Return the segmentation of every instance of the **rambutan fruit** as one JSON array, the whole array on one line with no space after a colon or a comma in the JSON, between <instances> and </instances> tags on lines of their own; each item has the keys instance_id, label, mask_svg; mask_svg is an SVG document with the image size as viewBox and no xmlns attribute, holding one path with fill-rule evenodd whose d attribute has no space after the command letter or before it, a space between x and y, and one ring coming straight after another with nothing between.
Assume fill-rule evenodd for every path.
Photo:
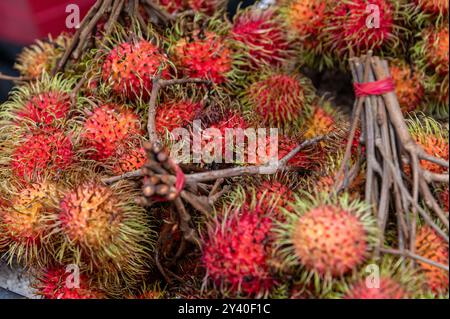
<instances>
[{"instance_id":1,"label":"rambutan fruit","mask_svg":"<svg viewBox=\"0 0 450 319\"><path fill-rule=\"evenodd\" d=\"M130 192L131 186L116 184L112 187L108 187L98 181L92 180L82 183L66 192L60 203L60 211L56 221L60 226L59 232L62 236L65 244L60 245L57 255L62 260L57 260L66 263L72 260L83 262L89 271L94 271L98 276L99 283L108 295L123 294L123 289L132 289L149 270L149 259L148 252L153 248L153 231L143 208L136 205L132 200L138 195Z\"/></svg>"},{"instance_id":2,"label":"rambutan fruit","mask_svg":"<svg viewBox=\"0 0 450 319\"><path fill-rule=\"evenodd\" d=\"M339 278L357 269L368 257L368 251L377 243L377 223L371 215L369 206L356 200L351 202L347 193L337 197L323 193L306 199L300 197L292 204L293 212L286 212L287 223L277 223L276 230L277 237L276 246L286 266L300 269L305 275L300 276L306 281L313 279L323 282L326 286L332 278Z\"/></svg>"},{"instance_id":3,"label":"rambutan fruit","mask_svg":"<svg viewBox=\"0 0 450 319\"><path fill-rule=\"evenodd\" d=\"M109 86L114 93L119 96L124 96L130 99L142 98L145 99L149 97L152 87L153 78L161 71L161 78L168 78L169 74L167 58L161 52L159 48L150 42L143 40L131 43L126 42L117 45L110 51L106 57L102 67L102 78L106 85Z\"/></svg>"},{"instance_id":4,"label":"rambutan fruit","mask_svg":"<svg viewBox=\"0 0 450 319\"><path fill-rule=\"evenodd\" d=\"M394 60L390 66L390 73L393 79L398 100L403 112L406 113L417 110L425 94L423 85L422 84L422 77L414 67L407 64L403 61L399 60Z\"/></svg>"},{"instance_id":5,"label":"rambutan fruit","mask_svg":"<svg viewBox=\"0 0 450 319\"><path fill-rule=\"evenodd\" d=\"M400 48L398 19L399 19L398 1L382 0L343 0L341 1L334 1L327 9L324 32L325 36L324 42L324 46L336 55L341 62L351 55L358 56L365 54L371 49L378 54ZM371 23L370 27L367 23Z\"/></svg>"},{"instance_id":6,"label":"rambutan fruit","mask_svg":"<svg viewBox=\"0 0 450 319\"><path fill-rule=\"evenodd\" d=\"M449 262L449 250L448 243L441 237L429 226L422 226L418 231L416 235L416 242L415 246L417 254L428 259L447 266ZM418 261L422 273L425 275L427 288L428 288L434 293L446 293L449 289L449 281L448 272L444 270L426 263Z\"/></svg>"},{"instance_id":7,"label":"rambutan fruit","mask_svg":"<svg viewBox=\"0 0 450 319\"><path fill-rule=\"evenodd\" d=\"M138 147L134 145L126 145L120 147L115 153L111 160L111 166L110 170L116 175L121 175L133 171L140 169L144 165L146 161L146 153L143 147Z\"/></svg>"},{"instance_id":8,"label":"rambutan fruit","mask_svg":"<svg viewBox=\"0 0 450 319\"><path fill-rule=\"evenodd\" d=\"M156 283L151 286L152 287L148 287L146 286L148 285L144 284L143 288L139 289L141 291L136 295L129 298L131 299L164 299L166 294L166 291L162 289L161 288L159 284L160 283Z\"/></svg>"},{"instance_id":9,"label":"rambutan fruit","mask_svg":"<svg viewBox=\"0 0 450 319\"><path fill-rule=\"evenodd\" d=\"M415 60L419 66L426 71L427 69L433 73L436 73L442 75L448 75L449 63L449 30L448 26L442 26L436 29L435 27L430 26L422 31L420 34L420 39L413 48L413 52L416 58Z\"/></svg>"},{"instance_id":10,"label":"rambutan fruit","mask_svg":"<svg viewBox=\"0 0 450 319\"><path fill-rule=\"evenodd\" d=\"M16 260L27 266L32 264L36 264L41 266L46 265L50 256L49 250L51 246L46 239L52 229L52 219L57 213L58 205L61 195L56 184L46 181L32 183L13 192L13 196L9 203L5 203L1 209L0 214L0 232L2 235L0 238L0 251L5 251L9 262Z\"/></svg>"},{"instance_id":11,"label":"rambutan fruit","mask_svg":"<svg viewBox=\"0 0 450 319\"><path fill-rule=\"evenodd\" d=\"M84 129L81 135L85 145L88 149L88 155L93 159L99 161L104 161L114 155L117 149L125 144L138 138L142 132L138 116L133 112L129 110L121 108L119 106L111 104L104 104L99 106L89 113L84 125Z\"/></svg>"},{"instance_id":12,"label":"rambutan fruit","mask_svg":"<svg viewBox=\"0 0 450 319\"><path fill-rule=\"evenodd\" d=\"M188 6L188 7L196 12L199 12L204 13L209 15L213 15L215 13L224 9L226 5L227 1L223 0L187 0Z\"/></svg>"},{"instance_id":13,"label":"rambutan fruit","mask_svg":"<svg viewBox=\"0 0 450 319\"><path fill-rule=\"evenodd\" d=\"M248 110L254 113L257 117L256 121L260 124L276 126L281 128L288 127L293 127L297 125L302 116L308 113L311 105L312 89L311 84L304 77L291 75L279 72L275 73L269 73L264 75L259 79L250 84L245 91L242 97L242 101Z\"/></svg>"},{"instance_id":14,"label":"rambutan fruit","mask_svg":"<svg viewBox=\"0 0 450 319\"><path fill-rule=\"evenodd\" d=\"M225 206L222 210L208 226L208 230L203 242L203 263L206 270L205 284L212 283L215 287L219 288L224 296L230 295L235 296L244 295L257 297L266 295L274 281L269 271L269 264L270 245L268 241L272 225L271 221L257 204L253 206L244 204Z\"/></svg>"},{"instance_id":15,"label":"rambutan fruit","mask_svg":"<svg viewBox=\"0 0 450 319\"><path fill-rule=\"evenodd\" d=\"M306 128L305 132L303 134L303 138L309 139L320 136L328 135L341 129L342 131L342 120L340 114L333 108L329 102L325 101L319 101L314 107L305 124Z\"/></svg>"},{"instance_id":16,"label":"rambutan fruit","mask_svg":"<svg viewBox=\"0 0 450 319\"><path fill-rule=\"evenodd\" d=\"M61 267L53 267L41 272L36 280L33 284L36 293L46 299L104 299L105 295L99 290L93 287L87 275L83 273L75 278L75 274Z\"/></svg>"},{"instance_id":17,"label":"rambutan fruit","mask_svg":"<svg viewBox=\"0 0 450 319\"><path fill-rule=\"evenodd\" d=\"M178 128L182 128L192 123L192 122L199 114L202 109L201 103L199 103L187 100L181 100L179 101L172 101L159 105L156 112L155 123L156 129L159 134L163 135L167 132L169 133Z\"/></svg>"},{"instance_id":18,"label":"rambutan fruit","mask_svg":"<svg viewBox=\"0 0 450 319\"><path fill-rule=\"evenodd\" d=\"M238 12L234 19L233 27L231 31L231 37L241 44L248 53L246 54L249 58L251 67L255 69L259 69L263 66L280 66L286 59L290 57L290 45L282 20L275 10L271 9L263 10L257 9L251 8L244 10Z\"/></svg>"},{"instance_id":19,"label":"rambutan fruit","mask_svg":"<svg viewBox=\"0 0 450 319\"><path fill-rule=\"evenodd\" d=\"M443 190L439 192L439 197L443 207L446 212L449 213L449 206L450 208L449 201L449 188L448 186L443 189Z\"/></svg>"},{"instance_id":20,"label":"rambutan fruit","mask_svg":"<svg viewBox=\"0 0 450 319\"><path fill-rule=\"evenodd\" d=\"M40 78L43 73L49 73L63 53L69 42L69 37L63 34L54 39L50 36L47 40L37 40L36 43L28 47L24 48L17 58L17 62L14 67L24 76L34 79Z\"/></svg>"},{"instance_id":21,"label":"rambutan fruit","mask_svg":"<svg viewBox=\"0 0 450 319\"><path fill-rule=\"evenodd\" d=\"M207 79L216 84L222 84L227 82L233 71L233 67L234 59L232 50L228 47L226 38L209 31L207 32L197 32L189 39L183 38L176 42L172 49L173 61L185 77Z\"/></svg>"},{"instance_id":22,"label":"rambutan fruit","mask_svg":"<svg viewBox=\"0 0 450 319\"><path fill-rule=\"evenodd\" d=\"M407 121L411 135L418 145L420 145L427 154L449 161L449 139L448 130L444 129L439 123L430 117L424 116L419 117L409 118ZM429 170L434 173L444 173L447 169L439 165L425 160L421 160L420 163L423 169Z\"/></svg>"},{"instance_id":23,"label":"rambutan fruit","mask_svg":"<svg viewBox=\"0 0 450 319\"><path fill-rule=\"evenodd\" d=\"M158 4L166 10L167 10L167 12L171 14L178 13L182 11L186 8L186 0L157 0L156 3Z\"/></svg>"},{"instance_id":24,"label":"rambutan fruit","mask_svg":"<svg viewBox=\"0 0 450 319\"><path fill-rule=\"evenodd\" d=\"M61 129L48 127L40 129L34 129L29 133L22 137L18 145L14 150L11 157L11 167L13 174L22 180L31 180L42 177L49 174L55 174L60 170L68 169L76 160L71 139Z\"/></svg>"},{"instance_id":25,"label":"rambutan fruit","mask_svg":"<svg viewBox=\"0 0 450 319\"><path fill-rule=\"evenodd\" d=\"M437 23L441 23L443 19L448 18L449 10L449 2L446 0L414 0L412 4L417 14L418 15L414 15L414 19L418 20L420 21L424 19L433 20L437 22Z\"/></svg>"}]
</instances>

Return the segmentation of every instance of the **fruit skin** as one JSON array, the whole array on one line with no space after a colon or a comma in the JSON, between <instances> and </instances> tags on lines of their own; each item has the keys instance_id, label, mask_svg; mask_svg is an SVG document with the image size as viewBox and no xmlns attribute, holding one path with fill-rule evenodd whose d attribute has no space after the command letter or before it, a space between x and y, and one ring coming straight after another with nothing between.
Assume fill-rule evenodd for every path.
<instances>
[{"instance_id":1,"label":"fruit skin","mask_svg":"<svg viewBox=\"0 0 450 319\"><path fill-rule=\"evenodd\" d=\"M415 0L410 2L410 11L409 15L412 22L420 27L424 24L432 24L439 25L448 20L449 9L449 5L448 1L444 0Z\"/></svg>"},{"instance_id":2,"label":"fruit skin","mask_svg":"<svg viewBox=\"0 0 450 319\"><path fill-rule=\"evenodd\" d=\"M18 119L30 120L35 124L39 124L49 126L56 120L65 119L68 115L70 108L71 108L69 94L54 91L52 92L45 92L31 97L22 109L17 112Z\"/></svg>"},{"instance_id":3,"label":"fruit skin","mask_svg":"<svg viewBox=\"0 0 450 319\"><path fill-rule=\"evenodd\" d=\"M155 45L145 40L132 43L125 42L117 45L110 51L106 57L102 67L102 78L105 84L110 87L114 94L118 96L124 96L132 100L141 98L148 99L152 88L153 77L156 76L161 68L161 77L164 79L169 77L169 71L167 67L168 60Z\"/></svg>"},{"instance_id":4,"label":"fruit skin","mask_svg":"<svg viewBox=\"0 0 450 319\"><path fill-rule=\"evenodd\" d=\"M209 15L213 15L216 12L224 9L226 5L227 1L221 0L187 0L188 6L188 7L197 12L201 12Z\"/></svg>"},{"instance_id":5,"label":"fruit skin","mask_svg":"<svg viewBox=\"0 0 450 319\"><path fill-rule=\"evenodd\" d=\"M366 53L370 50L374 50L375 54L379 54L385 51L391 51L400 47L398 25L397 27L398 13L398 2L387 0L344 0L342 1L337 1L330 5L326 12L324 35L325 33L324 45L326 49L331 51L341 61L350 55L359 56ZM366 23L370 16L373 12L367 9L368 5L376 6L379 10L379 27L368 28Z\"/></svg>"},{"instance_id":6,"label":"fruit skin","mask_svg":"<svg viewBox=\"0 0 450 319\"><path fill-rule=\"evenodd\" d=\"M310 111L311 97L312 93L311 84L302 77L294 76L280 72L274 73L269 72L263 75L258 79L250 84L242 95L242 102L248 110L255 113L259 124L275 126L280 128L296 126L301 119L302 115Z\"/></svg>"},{"instance_id":7,"label":"fruit skin","mask_svg":"<svg viewBox=\"0 0 450 319\"><path fill-rule=\"evenodd\" d=\"M51 220L57 213L58 203L61 197L60 188L55 184L45 180L40 182L32 183L14 192L14 197L10 200L2 205L0 212L0 231L2 235L0 238L0 251L5 251L5 256L10 263L16 260L25 266L37 265L42 266L47 264L50 256L51 246L51 241L44 238L53 230Z\"/></svg>"},{"instance_id":8,"label":"fruit skin","mask_svg":"<svg viewBox=\"0 0 450 319\"><path fill-rule=\"evenodd\" d=\"M272 9L262 10L251 7L247 9L240 11L234 18L233 26L231 30L231 36L249 52L246 54L250 60L251 67L255 69L259 69L263 66L279 66L287 60L291 56L290 45L283 23L276 11Z\"/></svg>"},{"instance_id":9,"label":"fruit skin","mask_svg":"<svg viewBox=\"0 0 450 319\"><path fill-rule=\"evenodd\" d=\"M171 132L177 128L182 128L192 123L192 122L199 114L202 109L201 103L199 103L187 100L182 100L178 101L170 101L166 103L159 105L156 112L155 123L156 129L159 134L163 135L167 132Z\"/></svg>"},{"instance_id":10,"label":"fruit skin","mask_svg":"<svg viewBox=\"0 0 450 319\"><path fill-rule=\"evenodd\" d=\"M112 104L104 104L94 109L92 113L89 113L83 127L83 131L81 136L85 146L88 150L88 156L97 161L105 161L113 156L119 148L136 139L141 135L142 131L138 116L130 110L120 108L119 106Z\"/></svg>"},{"instance_id":11,"label":"fruit skin","mask_svg":"<svg viewBox=\"0 0 450 319\"><path fill-rule=\"evenodd\" d=\"M205 282L211 282L225 296L238 296L243 295L256 297L265 295L273 284L273 279L269 271L268 261L270 250L270 246L267 240L269 238L272 222L264 213L258 205L253 207L244 205L240 207L231 205L224 208L214 220L208 224L207 234L204 236L202 248L203 254L202 260L206 270Z\"/></svg>"},{"instance_id":12,"label":"fruit skin","mask_svg":"<svg viewBox=\"0 0 450 319\"><path fill-rule=\"evenodd\" d=\"M33 44L23 49L21 53L18 55L15 67L23 76L32 78L33 79L37 79L41 77L43 73L49 73L62 55L70 40L68 36L63 34L54 39L50 36L47 40L38 40Z\"/></svg>"},{"instance_id":13,"label":"fruit skin","mask_svg":"<svg viewBox=\"0 0 450 319\"><path fill-rule=\"evenodd\" d=\"M286 267L300 270L303 275L300 276L307 285L313 277L323 284L318 286L325 287L332 283L332 278L341 278L345 275L353 272L368 258L368 252L377 242L377 228L375 219L371 216L370 209L366 204L357 200L350 200L348 194L344 194L339 197L331 196L327 192L313 196L306 194L302 197L298 197L292 205L294 211L286 213L286 223L277 223L275 233L277 234L276 245L278 253Z\"/></svg>"},{"instance_id":14,"label":"fruit skin","mask_svg":"<svg viewBox=\"0 0 450 319\"><path fill-rule=\"evenodd\" d=\"M216 84L222 84L226 82L233 70L233 54L231 50L228 46L224 38L217 34L208 31L203 34L196 32L191 39L185 39L183 38L176 42L173 48L173 59L175 63L185 77L206 79L211 81Z\"/></svg>"},{"instance_id":15,"label":"fruit skin","mask_svg":"<svg viewBox=\"0 0 450 319\"><path fill-rule=\"evenodd\" d=\"M294 201L294 192L291 187L276 179L272 180L264 180L257 185L255 189L255 198L259 199L261 210L267 213L271 212L270 216L271 216L277 220L283 221L284 217L281 209L292 210L291 206L291 202Z\"/></svg>"},{"instance_id":16,"label":"fruit skin","mask_svg":"<svg viewBox=\"0 0 450 319\"><path fill-rule=\"evenodd\" d=\"M13 151L11 161L11 167L13 174L21 180L35 180L49 174L55 174L60 170L66 170L77 161L76 159L71 138L65 134L61 129L48 127L41 129L34 129L29 133L22 137L17 148Z\"/></svg>"},{"instance_id":17,"label":"fruit skin","mask_svg":"<svg viewBox=\"0 0 450 319\"><path fill-rule=\"evenodd\" d=\"M436 121L431 117L420 115L408 118L407 121L408 127L412 137L418 145L422 147L427 154L449 161L449 138L448 131L444 128ZM431 162L425 160L421 160L420 163L423 168L434 173L444 173L448 170L446 168ZM409 166L406 167L406 172L409 172Z\"/></svg>"},{"instance_id":18,"label":"fruit skin","mask_svg":"<svg viewBox=\"0 0 450 319\"><path fill-rule=\"evenodd\" d=\"M345 299L406 299L406 294L403 288L396 282L390 278L380 278L380 287L376 289L377 288L367 288L365 281L360 282L353 286L351 291L345 296Z\"/></svg>"},{"instance_id":19,"label":"fruit skin","mask_svg":"<svg viewBox=\"0 0 450 319\"><path fill-rule=\"evenodd\" d=\"M157 0L156 2L165 9L171 14L183 11L186 7L186 1L184 0Z\"/></svg>"},{"instance_id":20,"label":"fruit skin","mask_svg":"<svg viewBox=\"0 0 450 319\"><path fill-rule=\"evenodd\" d=\"M423 226L417 231L416 238L416 242L415 246L417 254L433 261L446 265L449 263L449 249L448 245L443 238L441 238L430 226ZM422 272L425 275L427 287L435 294L446 293L449 291L449 282L448 273L444 270L422 262L418 262Z\"/></svg>"},{"instance_id":21,"label":"fruit skin","mask_svg":"<svg viewBox=\"0 0 450 319\"><path fill-rule=\"evenodd\" d=\"M121 175L133 171L140 169L144 165L146 161L146 153L143 147L132 145L127 145L119 149L121 150L117 150L115 155L111 160L111 165L110 170L116 175Z\"/></svg>"},{"instance_id":22,"label":"fruit skin","mask_svg":"<svg viewBox=\"0 0 450 319\"><path fill-rule=\"evenodd\" d=\"M413 69L412 67L406 64L406 62L399 60L395 60L391 62L390 68L390 72L392 77L395 84L395 90L397 95L398 101L404 113L415 111L419 105L420 105L425 94L423 85L422 84L422 75L418 74L418 70Z\"/></svg>"},{"instance_id":23,"label":"fruit skin","mask_svg":"<svg viewBox=\"0 0 450 319\"><path fill-rule=\"evenodd\" d=\"M76 283L72 279L73 274L65 269L61 267L55 267L44 270L33 284L37 294L42 296L45 299L104 299L105 297L103 293L92 286L86 274L80 274L77 283L79 287L68 287L67 283L72 284Z\"/></svg>"}]
</instances>

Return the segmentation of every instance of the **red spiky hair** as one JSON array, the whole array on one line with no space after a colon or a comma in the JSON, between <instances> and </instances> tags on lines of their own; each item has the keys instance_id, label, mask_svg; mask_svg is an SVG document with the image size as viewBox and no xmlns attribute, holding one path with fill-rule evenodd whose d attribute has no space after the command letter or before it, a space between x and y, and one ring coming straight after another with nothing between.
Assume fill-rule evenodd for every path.
<instances>
[{"instance_id":1,"label":"red spiky hair","mask_svg":"<svg viewBox=\"0 0 450 319\"><path fill-rule=\"evenodd\" d=\"M117 96L125 96L131 99L142 97L145 99L149 97L152 87L152 81L161 69L161 77L166 78L170 75L167 66L167 58L162 54L157 46L145 40L140 41L131 43L122 43L113 48L107 56L103 64L102 71L102 76L103 80L112 90Z\"/></svg>"},{"instance_id":2,"label":"red spiky hair","mask_svg":"<svg viewBox=\"0 0 450 319\"><path fill-rule=\"evenodd\" d=\"M23 140L19 146L13 151L11 164L13 173L22 180L30 180L41 177L48 173L57 173L58 170L64 170L70 167L74 163L75 158L72 141L61 129L47 127L40 129L34 129L29 133L25 135Z\"/></svg>"},{"instance_id":3,"label":"red spiky hair","mask_svg":"<svg viewBox=\"0 0 450 319\"><path fill-rule=\"evenodd\" d=\"M187 0L188 6L188 7L197 12L200 12L211 15L218 11L218 10L222 9L226 1L222 0Z\"/></svg>"},{"instance_id":4,"label":"red spiky hair","mask_svg":"<svg viewBox=\"0 0 450 319\"><path fill-rule=\"evenodd\" d=\"M415 0L415 3L424 11L428 13L430 13L434 15L448 15L449 11L449 4L448 0Z\"/></svg>"},{"instance_id":5,"label":"red spiky hair","mask_svg":"<svg viewBox=\"0 0 450 319\"><path fill-rule=\"evenodd\" d=\"M441 237L429 226L423 226L418 230L416 238L416 253L421 256L444 265L448 265L449 261L449 248L447 242ZM423 262L419 262L420 267L425 275L428 287L435 293L447 293L449 289L449 281L448 272L444 270Z\"/></svg>"},{"instance_id":6,"label":"red spiky hair","mask_svg":"<svg viewBox=\"0 0 450 319\"><path fill-rule=\"evenodd\" d=\"M235 17L231 35L237 41L243 44L249 51L249 57L251 61L251 67L258 68L263 65L278 66L282 64L284 60L289 57L289 43L282 22L274 10L258 10L254 9L239 12Z\"/></svg>"},{"instance_id":7,"label":"red spiky hair","mask_svg":"<svg viewBox=\"0 0 450 319\"><path fill-rule=\"evenodd\" d=\"M354 285L350 289L345 296L345 299L405 299L409 297L407 293L400 283L389 277L384 276L379 279L379 287L373 288L368 287L365 278L361 280Z\"/></svg>"},{"instance_id":8,"label":"red spiky hair","mask_svg":"<svg viewBox=\"0 0 450 319\"><path fill-rule=\"evenodd\" d=\"M140 169L146 162L146 153L143 147L137 147L133 145L128 145L119 148L115 153L114 157L111 162L112 162L111 168L112 172L116 175L122 175L122 174Z\"/></svg>"},{"instance_id":9,"label":"red spiky hair","mask_svg":"<svg viewBox=\"0 0 450 319\"><path fill-rule=\"evenodd\" d=\"M308 139L318 136L330 134L332 132L336 129L336 120L331 113L324 108L320 106L316 106L311 116L308 120L306 124L307 125L307 129L303 136Z\"/></svg>"},{"instance_id":10,"label":"red spiky hair","mask_svg":"<svg viewBox=\"0 0 450 319\"><path fill-rule=\"evenodd\" d=\"M299 218L294 228L292 239L296 254L304 266L308 269L313 270L324 276L328 274L335 276L340 276L354 269L365 260L367 247L366 232L362 223L356 216L337 206L329 205L324 205L312 209Z\"/></svg>"},{"instance_id":11,"label":"red spiky hair","mask_svg":"<svg viewBox=\"0 0 450 319\"><path fill-rule=\"evenodd\" d=\"M431 67L434 72L444 76L448 76L449 68L449 27L446 25L436 29L435 27L429 27L423 31L424 36L423 38L427 40L425 44L426 46L425 51L426 64Z\"/></svg>"},{"instance_id":12,"label":"red spiky hair","mask_svg":"<svg viewBox=\"0 0 450 319\"><path fill-rule=\"evenodd\" d=\"M111 104L105 104L98 107L89 115L84 124L84 129L82 136L86 147L90 149L89 156L93 159L99 161L104 161L109 158L115 153L119 146L124 145L135 138L142 133L138 116L130 110L120 108L119 106Z\"/></svg>"},{"instance_id":13,"label":"red spiky hair","mask_svg":"<svg viewBox=\"0 0 450 319\"><path fill-rule=\"evenodd\" d=\"M345 57L349 55L350 51L357 56L365 53L369 50L376 50L393 43L397 43L395 22L396 14L393 2L386 0L343 0L341 1L336 1L331 5L327 14L325 31L327 35L326 40L326 46L337 52L341 57ZM367 9L369 4L379 9L379 27L369 28L367 25L368 18L372 13Z\"/></svg>"},{"instance_id":14,"label":"red spiky hair","mask_svg":"<svg viewBox=\"0 0 450 319\"><path fill-rule=\"evenodd\" d=\"M395 60L390 66L390 72L395 84L395 89L398 99L398 100L403 112L407 113L415 110L422 100L425 94L423 85L422 84L421 78L415 69L411 66L400 60Z\"/></svg>"},{"instance_id":15,"label":"red spiky hair","mask_svg":"<svg viewBox=\"0 0 450 319\"><path fill-rule=\"evenodd\" d=\"M186 1L184 0L157 0L156 2L170 13L172 14L175 13L183 11L186 7Z\"/></svg>"},{"instance_id":16,"label":"red spiky hair","mask_svg":"<svg viewBox=\"0 0 450 319\"><path fill-rule=\"evenodd\" d=\"M277 73L268 75L264 77L260 80L253 83L248 87L244 96L244 103L267 125L274 125L280 127L288 126L295 123L301 116L302 112L309 108L308 98L307 97L310 87L299 78L290 75Z\"/></svg>"},{"instance_id":17,"label":"red spiky hair","mask_svg":"<svg viewBox=\"0 0 450 319\"><path fill-rule=\"evenodd\" d=\"M167 130L169 132L175 129L184 127L191 123L198 115L202 108L201 103L194 102L187 100L181 100L179 101L172 101L159 105L156 112L155 122L156 124L156 129L159 134L165 134Z\"/></svg>"},{"instance_id":18,"label":"red spiky hair","mask_svg":"<svg viewBox=\"0 0 450 319\"><path fill-rule=\"evenodd\" d=\"M174 61L186 77L207 79L217 84L221 84L227 81L228 74L232 71L232 65L233 61L232 52L227 46L223 38L211 32L207 32L203 34L198 33L193 36L191 40L183 39L177 42L174 48Z\"/></svg>"},{"instance_id":19,"label":"red spiky hair","mask_svg":"<svg viewBox=\"0 0 450 319\"><path fill-rule=\"evenodd\" d=\"M26 103L23 108L19 110L17 114L19 118L30 120L37 124L51 125L55 120L66 118L70 109L70 99L68 94L54 91L55 92L46 92L32 96Z\"/></svg>"},{"instance_id":20,"label":"red spiky hair","mask_svg":"<svg viewBox=\"0 0 450 319\"><path fill-rule=\"evenodd\" d=\"M207 272L207 277L219 287L223 287L232 293L237 295L241 292L251 296L256 296L262 294L270 288L274 282L269 271L268 260L268 256L270 248L267 242L272 224L271 220L264 216L264 212L258 207L251 209L247 207L235 208L226 215L223 220L217 221L209 230L203 246L203 262Z\"/></svg>"},{"instance_id":21,"label":"red spiky hair","mask_svg":"<svg viewBox=\"0 0 450 319\"><path fill-rule=\"evenodd\" d=\"M53 268L45 270L42 274L40 274L33 286L37 290L37 294L42 296L45 299L103 299L105 296L100 292L92 287L89 282L88 278L85 274L81 274L77 280L71 277L72 273L67 271L63 268Z\"/></svg>"},{"instance_id":22,"label":"red spiky hair","mask_svg":"<svg viewBox=\"0 0 450 319\"><path fill-rule=\"evenodd\" d=\"M290 203L294 198L294 192L286 185L277 180L265 180L256 187L256 198L260 199L261 210L267 213L272 212L273 217L277 220L282 221L284 220L282 213L279 208L280 207L290 210Z\"/></svg>"}]
</instances>

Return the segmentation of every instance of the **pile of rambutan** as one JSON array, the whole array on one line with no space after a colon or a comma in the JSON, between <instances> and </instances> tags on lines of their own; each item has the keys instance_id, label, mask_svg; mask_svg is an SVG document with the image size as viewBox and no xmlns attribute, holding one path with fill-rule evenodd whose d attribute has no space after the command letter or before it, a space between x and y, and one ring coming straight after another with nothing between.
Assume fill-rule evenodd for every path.
<instances>
[{"instance_id":1,"label":"pile of rambutan","mask_svg":"<svg viewBox=\"0 0 450 319\"><path fill-rule=\"evenodd\" d=\"M415 239L392 236L394 225L388 220L385 234L380 229L380 218L364 196L366 138L364 128L357 128L349 157L344 157L350 126L350 111L325 94L308 75L332 68L348 74L348 58L372 53L388 60L395 90L412 137L427 155L449 162L449 128L438 121L448 117L448 4L443 1L345 0L283 0L266 7L258 5L238 9L234 18L226 16L224 0L128 1L113 2L100 19L92 13L78 32L38 41L19 54L15 68L21 73L7 101L0 106L0 257L11 265L19 264L33 277L32 286L36 296L49 299L93 299L116 298L139 299L182 298L307 298L374 299L436 298L448 295L448 241L436 229L448 216L448 184L436 183L431 189L443 211L439 220L407 211L405 223L417 227ZM420 258L413 263L405 256L389 256L379 249L397 245L409 239ZM448 175L448 168L422 157L418 163L432 174ZM343 164L361 167L350 182L338 173ZM402 178L413 182L409 159L404 158ZM369 283L366 276L372 268L379 276ZM170 151L188 151L182 159Z\"/></svg>"}]
</instances>

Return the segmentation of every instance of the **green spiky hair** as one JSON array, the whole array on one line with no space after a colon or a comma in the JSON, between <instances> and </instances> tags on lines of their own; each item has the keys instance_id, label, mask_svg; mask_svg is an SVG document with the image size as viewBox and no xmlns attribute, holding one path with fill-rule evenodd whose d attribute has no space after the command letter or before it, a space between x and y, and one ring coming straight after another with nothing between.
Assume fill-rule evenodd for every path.
<instances>
[{"instance_id":1,"label":"green spiky hair","mask_svg":"<svg viewBox=\"0 0 450 319\"><path fill-rule=\"evenodd\" d=\"M448 0L413 0L403 5L406 15L408 24L415 28L421 28L428 25L434 25L436 26L448 23L449 5Z\"/></svg>"},{"instance_id":2,"label":"green spiky hair","mask_svg":"<svg viewBox=\"0 0 450 319\"><path fill-rule=\"evenodd\" d=\"M421 287L423 282L423 278L414 268L411 262L402 258L396 258L389 256L385 256L379 261L375 260L367 262L365 266L351 277L337 285L335 289L329 295L330 298L360 299L408 299L414 298L421 293Z\"/></svg>"},{"instance_id":3,"label":"green spiky hair","mask_svg":"<svg viewBox=\"0 0 450 319\"><path fill-rule=\"evenodd\" d=\"M88 172L83 172L84 177L74 178L68 187L64 197L61 201L59 215L55 220L60 241L55 255L58 261L62 263L86 264L87 270L97 275L99 283L110 296L121 296L125 290L132 293L152 267L150 255L154 248L155 240L155 232L152 228L151 220L142 207L136 205L134 200L138 195L132 184L124 181L117 183L110 187L103 185L100 179L92 179L92 172L89 178Z\"/></svg>"},{"instance_id":4,"label":"green spiky hair","mask_svg":"<svg viewBox=\"0 0 450 319\"><path fill-rule=\"evenodd\" d=\"M285 211L286 223L276 223L274 231L276 237L275 242L275 247L278 257L282 261L283 269L297 273L298 281L305 287L311 287L320 295L330 291L335 282L356 271L369 257L371 251L378 241L377 236L378 231L375 218L371 215L370 208L367 204L358 200L350 200L349 195L345 193L340 196L323 193L313 196L306 193L302 197L298 196L293 204L293 212Z\"/></svg>"},{"instance_id":5,"label":"green spiky hair","mask_svg":"<svg viewBox=\"0 0 450 319\"><path fill-rule=\"evenodd\" d=\"M239 47L238 43L229 36L231 26L229 22L222 17L219 13L212 17L208 17L202 14L198 13L193 17L182 17L166 32L167 42L167 49L170 60L174 63L178 73L184 77L190 77L205 78L211 80L213 84L221 86L233 93L242 84L248 72L246 70L245 61L238 49Z\"/></svg>"}]
</instances>

